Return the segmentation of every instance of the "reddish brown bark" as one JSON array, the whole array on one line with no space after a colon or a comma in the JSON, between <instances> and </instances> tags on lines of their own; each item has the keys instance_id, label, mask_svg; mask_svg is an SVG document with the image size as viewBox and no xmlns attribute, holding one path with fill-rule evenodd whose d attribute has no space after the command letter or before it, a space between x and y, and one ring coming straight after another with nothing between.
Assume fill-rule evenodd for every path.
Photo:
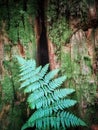
<instances>
[{"instance_id":1,"label":"reddish brown bark","mask_svg":"<svg viewBox=\"0 0 98 130\"><path fill-rule=\"evenodd\" d=\"M18 45L18 47L20 55L20 56L25 57L25 51L24 47L20 42L19 40Z\"/></svg>"},{"instance_id":2,"label":"reddish brown bark","mask_svg":"<svg viewBox=\"0 0 98 130\"><path fill-rule=\"evenodd\" d=\"M49 56L50 69L52 70L56 68L56 63L55 58L54 47L51 41L48 39L48 44Z\"/></svg>"}]
</instances>

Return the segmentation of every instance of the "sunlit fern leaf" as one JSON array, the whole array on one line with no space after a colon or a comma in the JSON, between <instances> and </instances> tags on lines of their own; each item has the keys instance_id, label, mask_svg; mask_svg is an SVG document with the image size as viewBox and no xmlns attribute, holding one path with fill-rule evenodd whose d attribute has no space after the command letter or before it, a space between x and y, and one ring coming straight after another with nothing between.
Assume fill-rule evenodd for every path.
<instances>
[{"instance_id":1,"label":"sunlit fern leaf","mask_svg":"<svg viewBox=\"0 0 98 130\"><path fill-rule=\"evenodd\" d=\"M23 76L32 72L33 71L35 71L35 68L33 67L29 67L28 69L27 67L25 71L21 70L21 72L20 76Z\"/></svg>"},{"instance_id":2,"label":"sunlit fern leaf","mask_svg":"<svg viewBox=\"0 0 98 130\"><path fill-rule=\"evenodd\" d=\"M41 68L41 66L37 68L36 67L35 71L32 71L28 73L27 72L25 73L24 71L24 75L22 75L19 81L22 81L32 79L33 82L33 78L37 76L36 75L40 77L38 78L42 78L37 74L40 72ZM22 72L22 74L23 74L23 73Z\"/></svg>"},{"instance_id":3,"label":"sunlit fern leaf","mask_svg":"<svg viewBox=\"0 0 98 130\"><path fill-rule=\"evenodd\" d=\"M38 120L36 123L36 127L38 127L40 129L43 127L42 120Z\"/></svg>"},{"instance_id":4,"label":"sunlit fern leaf","mask_svg":"<svg viewBox=\"0 0 98 130\"><path fill-rule=\"evenodd\" d=\"M40 118L36 118L36 120L34 120L31 116L30 120L27 121L33 126L35 124L36 125L37 124L36 128L38 128L39 130L40 126L39 123L40 121L42 125L43 124L44 129L48 129L46 128L49 127L51 128L49 130L53 128L55 128L57 130L61 129L59 128L65 129L72 126L78 126L83 125L81 126L86 126L86 125L82 120L78 118L74 115L68 112L63 112L65 111L61 112L62 113L58 112L60 113L56 116L51 116L53 115L49 116L48 115L50 113L46 113L47 115L47 116L43 116L41 117L40 115ZM36 114L35 116L37 116Z\"/></svg>"},{"instance_id":5,"label":"sunlit fern leaf","mask_svg":"<svg viewBox=\"0 0 98 130\"><path fill-rule=\"evenodd\" d=\"M50 104L46 106L44 101L44 106L43 109L41 109L41 111L50 111L51 110L51 111L53 113L53 112L57 112L58 110L64 110L65 108L68 108L75 105L77 103L76 100L71 100L71 99L63 99L56 102L53 102L51 103L51 108L48 107ZM36 106L37 109L40 110L39 108L41 108L42 105L42 102L36 102L39 103L39 106L38 107L36 105L38 105L38 104L35 104L35 106L34 106L34 104L32 103L32 108L34 106L35 109L35 106ZM41 116L42 113L39 113L39 111L36 111L36 114L38 112L40 115L37 114L37 116ZM43 115L43 116L46 116L46 115Z\"/></svg>"},{"instance_id":6,"label":"sunlit fern leaf","mask_svg":"<svg viewBox=\"0 0 98 130\"><path fill-rule=\"evenodd\" d=\"M62 90L60 91L59 89L59 91L57 89L55 96L54 95L55 92L53 93L48 94L47 97L43 95L43 96L37 99L32 101L31 99L32 102L30 106L32 107L30 108L36 108L34 107L35 105L37 109L44 106L48 106L53 103L55 102L55 104L57 100L57 104L58 103L61 105L61 101L60 103L59 102L59 100L63 98L69 94L70 94L75 91L72 89L60 89ZM71 103L71 100L69 100L69 104ZM68 104L64 103L67 105L68 105L68 107L70 106ZM58 91L59 93L57 94ZM63 102L62 104L64 104ZM64 90L64 93L63 91ZM62 91L62 92L61 94L61 92ZM55 106L56 108L56 105ZM58 106L57 105L57 107L58 107Z\"/></svg>"},{"instance_id":7,"label":"sunlit fern leaf","mask_svg":"<svg viewBox=\"0 0 98 130\"><path fill-rule=\"evenodd\" d=\"M54 78L55 74L56 76L59 71L59 69L54 69L56 70L53 70L46 74L44 80L46 83L49 83L50 80Z\"/></svg>"},{"instance_id":8,"label":"sunlit fern leaf","mask_svg":"<svg viewBox=\"0 0 98 130\"><path fill-rule=\"evenodd\" d=\"M39 81L38 81L36 82L35 82L27 87L27 88L24 89L24 93L28 93L32 92L41 87L41 85Z\"/></svg>"},{"instance_id":9,"label":"sunlit fern leaf","mask_svg":"<svg viewBox=\"0 0 98 130\"><path fill-rule=\"evenodd\" d=\"M81 126L79 125L84 126L85 126L87 125L83 122L85 121L83 121L79 118L73 114L65 111L63 111L59 113L58 116L62 119L62 123L63 121L64 123L67 127L74 126L74 127L77 126Z\"/></svg>"},{"instance_id":10,"label":"sunlit fern leaf","mask_svg":"<svg viewBox=\"0 0 98 130\"><path fill-rule=\"evenodd\" d=\"M22 82L20 88L24 88L25 86L24 92L26 93L30 93L27 99L28 104L31 109L35 109L35 111L31 116L28 121L24 124L21 130L25 130L27 128L36 126L36 128L42 130L47 130L45 129L52 130L50 129L56 130L65 129L72 126L77 126L81 125L82 126L86 126L86 124L80 119L74 115L66 111L65 110L72 106L76 104L76 101L71 99L67 99L66 96L74 92L74 89L64 88L65 89L60 89L60 87L65 80L66 80L66 76L62 76L58 78L55 77L59 71L59 69L58 69L48 72L49 64L48 64L43 67L36 67L36 62L33 60L26 60L19 57L18 60L21 65L20 68L21 72L20 77L21 77L20 81Z\"/></svg>"},{"instance_id":11,"label":"sunlit fern leaf","mask_svg":"<svg viewBox=\"0 0 98 130\"><path fill-rule=\"evenodd\" d=\"M39 73L40 72L42 67L40 66L38 67L34 70L33 71L29 71L29 69L28 69L25 71L21 72L20 76L22 76L24 78L27 74L32 73L32 77L33 76ZM30 77L29 77L27 78L32 78ZM26 81L26 78L25 79Z\"/></svg>"},{"instance_id":12,"label":"sunlit fern leaf","mask_svg":"<svg viewBox=\"0 0 98 130\"><path fill-rule=\"evenodd\" d=\"M26 60L21 57L17 55L16 54L15 59L16 57L20 65L25 65L27 63Z\"/></svg>"},{"instance_id":13,"label":"sunlit fern leaf","mask_svg":"<svg viewBox=\"0 0 98 130\"><path fill-rule=\"evenodd\" d=\"M70 94L76 91L73 89L63 88L65 89L56 89L53 93L53 95L52 95L55 100L57 99L55 98L60 98L58 99L65 97Z\"/></svg>"},{"instance_id":14,"label":"sunlit fern leaf","mask_svg":"<svg viewBox=\"0 0 98 130\"><path fill-rule=\"evenodd\" d=\"M31 124L30 126L28 122L26 123L22 126L21 130L24 130L31 126ZM33 122L32 124L32 128L34 126Z\"/></svg>"},{"instance_id":15,"label":"sunlit fern leaf","mask_svg":"<svg viewBox=\"0 0 98 130\"><path fill-rule=\"evenodd\" d=\"M33 128L35 124L33 123L27 122L22 126L21 130L24 130L30 127L31 128L32 126Z\"/></svg>"},{"instance_id":16,"label":"sunlit fern leaf","mask_svg":"<svg viewBox=\"0 0 98 130\"><path fill-rule=\"evenodd\" d=\"M33 123L41 118L48 117L46 116L52 115L52 111L51 108L48 108L44 110L45 109L40 108L40 109L34 112L33 115L32 114L28 121L29 123Z\"/></svg>"},{"instance_id":17,"label":"sunlit fern leaf","mask_svg":"<svg viewBox=\"0 0 98 130\"><path fill-rule=\"evenodd\" d=\"M21 74L20 74L22 76L22 79L21 80L26 80L28 78L35 76L35 74L38 74L40 76L41 79L46 73L49 67L49 64L45 65L43 68L40 66L40 67L38 67L34 70L34 68L31 66L29 68L27 68L27 70L24 70L23 72L21 72ZM39 72L41 72L39 73ZM31 75L30 74L31 73ZM27 74L29 74L27 75ZM42 69L41 68L42 68ZM34 70L34 71L33 70ZM26 75L26 76L25 75Z\"/></svg>"},{"instance_id":18,"label":"sunlit fern leaf","mask_svg":"<svg viewBox=\"0 0 98 130\"><path fill-rule=\"evenodd\" d=\"M35 105L37 109L38 109L45 106L47 107L49 105L53 102L55 102L52 97L51 95L51 98L49 94L47 97L44 96L38 99L33 102L32 102L30 106L31 106L31 108Z\"/></svg>"},{"instance_id":19,"label":"sunlit fern leaf","mask_svg":"<svg viewBox=\"0 0 98 130\"><path fill-rule=\"evenodd\" d=\"M76 100L67 99L63 99L61 100L60 100L51 104L51 107L52 111L58 112L56 111L60 110L64 110L66 108L72 107L73 106L77 103Z\"/></svg>"},{"instance_id":20,"label":"sunlit fern leaf","mask_svg":"<svg viewBox=\"0 0 98 130\"><path fill-rule=\"evenodd\" d=\"M49 97L51 96L46 97L45 96L38 98L38 99L33 101L33 102L30 103L30 108L33 109L36 107L38 109L42 107L46 106L46 107L52 103L50 102L54 102L53 98L51 97L53 96Z\"/></svg>"},{"instance_id":21,"label":"sunlit fern leaf","mask_svg":"<svg viewBox=\"0 0 98 130\"><path fill-rule=\"evenodd\" d=\"M35 82L39 80L40 78L41 77L37 75L38 76L34 76L32 79L32 77L29 79L25 79L27 80L22 83L20 88L23 88L28 86L29 85L30 85Z\"/></svg>"},{"instance_id":22,"label":"sunlit fern leaf","mask_svg":"<svg viewBox=\"0 0 98 130\"><path fill-rule=\"evenodd\" d=\"M28 79L29 79L34 76L32 71L32 73L31 74L31 72L27 74L24 75L24 77L23 75L19 81L24 81Z\"/></svg>"},{"instance_id":23,"label":"sunlit fern leaf","mask_svg":"<svg viewBox=\"0 0 98 130\"><path fill-rule=\"evenodd\" d=\"M33 102L34 101L43 96L44 96L44 92L43 89L39 88L41 89L36 90L32 93L30 94L27 100L29 103Z\"/></svg>"},{"instance_id":24,"label":"sunlit fern leaf","mask_svg":"<svg viewBox=\"0 0 98 130\"><path fill-rule=\"evenodd\" d=\"M42 89L43 89L43 90L46 97L48 93L52 93L51 92L48 88L48 87L44 85Z\"/></svg>"},{"instance_id":25,"label":"sunlit fern leaf","mask_svg":"<svg viewBox=\"0 0 98 130\"><path fill-rule=\"evenodd\" d=\"M66 80L66 76L62 76L60 77L55 79L50 82L49 85L51 91L55 91L53 90L55 89L62 85L62 83Z\"/></svg>"},{"instance_id":26,"label":"sunlit fern leaf","mask_svg":"<svg viewBox=\"0 0 98 130\"><path fill-rule=\"evenodd\" d=\"M46 64L42 69L39 74L41 76L39 77L44 77L47 72L49 68L49 64Z\"/></svg>"},{"instance_id":27,"label":"sunlit fern leaf","mask_svg":"<svg viewBox=\"0 0 98 130\"><path fill-rule=\"evenodd\" d=\"M29 61L24 64L21 64L20 69L20 71L25 71L29 68L31 68L35 69L36 68L36 64L35 60L27 60Z\"/></svg>"},{"instance_id":28,"label":"sunlit fern leaf","mask_svg":"<svg viewBox=\"0 0 98 130\"><path fill-rule=\"evenodd\" d=\"M36 90L32 93L30 94L27 100L29 103L33 102L40 98L46 96L44 95L48 95L45 93L50 93L52 92L48 90L47 92L47 87L46 90L42 89L46 87L41 88L40 88Z\"/></svg>"}]
</instances>

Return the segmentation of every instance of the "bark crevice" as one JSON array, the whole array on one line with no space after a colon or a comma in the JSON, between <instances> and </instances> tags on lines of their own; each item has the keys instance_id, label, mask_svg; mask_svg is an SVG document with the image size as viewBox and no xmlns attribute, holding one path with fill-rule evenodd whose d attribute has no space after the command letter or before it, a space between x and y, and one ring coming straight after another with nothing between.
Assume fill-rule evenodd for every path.
<instances>
[{"instance_id":1,"label":"bark crevice","mask_svg":"<svg viewBox=\"0 0 98 130\"><path fill-rule=\"evenodd\" d=\"M37 52L38 58L37 56L38 60L38 64L43 66L48 63L49 63L48 47L47 34L46 24L45 20L46 22L45 15L45 1L43 2L44 1L39 1L39 6L37 21L38 21L40 22L36 25L39 26L36 28L40 28L40 33L38 31L37 34L41 34L39 36L39 38L37 48ZM36 30L39 31L39 29Z\"/></svg>"}]
</instances>

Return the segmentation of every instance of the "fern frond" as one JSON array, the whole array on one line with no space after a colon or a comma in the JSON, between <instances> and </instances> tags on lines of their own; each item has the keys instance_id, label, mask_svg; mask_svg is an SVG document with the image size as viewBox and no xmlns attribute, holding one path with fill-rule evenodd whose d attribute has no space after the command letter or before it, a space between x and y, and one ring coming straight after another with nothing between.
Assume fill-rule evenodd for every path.
<instances>
[{"instance_id":1,"label":"fern frond","mask_svg":"<svg viewBox=\"0 0 98 130\"><path fill-rule=\"evenodd\" d=\"M62 129L64 130L68 127L73 126L77 126L81 125L82 126L86 126L86 125L81 119L70 113L64 110L76 104L76 100L66 99L65 97L70 94L74 92L76 90L67 88L61 89L59 88L66 79L66 76L62 76L54 79L54 77L59 71L59 69L56 69L48 73L47 73L49 66L49 64L48 64L43 67L42 66L36 67L36 63L35 60L26 60L22 58L17 56L16 58L17 58L21 66L20 67L20 73L21 71L20 77L21 77L20 81L22 81L20 89L21 88L25 88L24 91L26 93L30 93L28 97L27 101L31 109L36 109L36 110L25 124L23 125L22 130L23 130L29 127L34 127L36 124L36 128L44 130L54 128L52 129L58 130Z\"/></svg>"},{"instance_id":2,"label":"fern frond","mask_svg":"<svg viewBox=\"0 0 98 130\"><path fill-rule=\"evenodd\" d=\"M51 105L52 110L56 112L59 110L65 110L63 109L68 108L73 106L78 102L76 100L66 99L62 99L64 100L60 100L55 102Z\"/></svg>"},{"instance_id":3,"label":"fern frond","mask_svg":"<svg viewBox=\"0 0 98 130\"><path fill-rule=\"evenodd\" d=\"M26 71L21 72L20 76L23 78L24 78L25 81L26 79L26 78L30 78L32 77L28 77L29 75L26 74L28 74L32 73L32 75L31 76L33 76L37 74L41 71L42 66L37 67L34 71L29 71L29 69L25 70ZM28 76L25 78L25 77L25 75L26 75ZM31 69L30 68L30 70L31 70Z\"/></svg>"},{"instance_id":4,"label":"fern frond","mask_svg":"<svg viewBox=\"0 0 98 130\"><path fill-rule=\"evenodd\" d=\"M44 86L36 90L31 94L29 96L27 100L30 104L31 103L42 97L47 95L47 94L52 92L46 88L48 87Z\"/></svg>"},{"instance_id":5,"label":"fern frond","mask_svg":"<svg viewBox=\"0 0 98 130\"><path fill-rule=\"evenodd\" d=\"M59 104L59 100L63 98L69 94L70 94L75 91L72 89L68 89L64 88L66 89L61 89L60 91L60 89L53 92L54 93L49 93L46 98L46 96L43 96L37 99L32 101L31 99L30 108L33 109L36 107L38 109L41 107L47 106L46 107L50 105L52 103L56 102L56 100ZM61 102L60 103L61 105Z\"/></svg>"},{"instance_id":6,"label":"fern frond","mask_svg":"<svg viewBox=\"0 0 98 130\"><path fill-rule=\"evenodd\" d=\"M72 126L73 127L78 126L82 125L80 126L86 126L85 122L83 121L79 118L73 114L70 113L65 111L61 111L63 112L58 113L57 117L58 115L61 119L61 123L66 125L68 127Z\"/></svg>"},{"instance_id":7,"label":"fern frond","mask_svg":"<svg viewBox=\"0 0 98 130\"><path fill-rule=\"evenodd\" d=\"M27 122L22 126L21 130L24 130L30 127L31 125L30 126L28 122ZM32 128L34 126L33 122L32 124Z\"/></svg>"},{"instance_id":8,"label":"fern frond","mask_svg":"<svg viewBox=\"0 0 98 130\"><path fill-rule=\"evenodd\" d=\"M43 96L44 96L44 92L43 89L40 88L40 89L34 91L34 93L31 93L28 98L27 100L29 103L33 102Z\"/></svg>"},{"instance_id":9,"label":"fern frond","mask_svg":"<svg viewBox=\"0 0 98 130\"><path fill-rule=\"evenodd\" d=\"M32 72L36 70L35 69L32 65L32 67L26 68L27 69L23 71L22 69L21 72L20 76L22 76L22 77L27 74L32 74ZM27 75L28 76L30 77L31 76ZM24 78L24 80L25 80L25 79Z\"/></svg>"},{"instance_id":10,"label":"fern frond","mask_svg":"<svg viewBox=\"0 0 98 130\"><path fill-rule=\"evenodd\" d=\"M62 76L53 80L49 83L49 89L52 91L60 86L61 86L61 84L65 81L66 77L67 76Z\"/></svg>"},{"instance_id":11,"label":"fern frond","mask_svg":"<svg viewBox=\"0 0 98 130\"><path fill-rule=\"evenodd\" d=\"M64 100L60 100L56 102L52 103L50 107L48 106L44 106L43 108L39 108L36 112L34 112L29 121L31 121L29 122L39 119L37 118L41 118L46 116L50 116L54 113L52 112L58 112L58 110L64 110L64 109L72 106L76 104L76 100L66 99L62 99Z\"/></svg>"},{"instance_id":12,"label":"fern frond","mask_svg":"<svg viewBox=\"0 0 98 130\"><path fill-rule=\"evenodd\" d=\"M44 81L48 84L50 80L52 80L54 77L59 71L59 69L56 69L51 71L45 75Z\"/></svg>"},{"instance_id":13,"label":"fern frond","mask_svg":"<svg viewBox=\"0 0 98 130\"><path fill-rule=\"evenodd\" d=\"M19 81L24 81L24 82L22 83L20 88L22 88L25 87L35 82L35 81L38 81L41 78L38 74L39 73L42 67L41 66L35 69L35 71L33 71L30 73L27 74L27 72L25 73L25 71L23 71L23 73L21 73L21 79ZM24 74L24 75L23 74ZM23 75L23 76L22 76ZM24 80L25 80L25 81Z\"/></svg>"},{"instance_id":14,"label":"fern frond","mask_svg":"<svg viewBox=\"0 0 98 130\"><path fill-rule=\"evenodd\" d=\"M19 81L23 81L29 79L34 76L31 72L29 73L28 73L22 76L21 77Z\"/></svg>"},{"instance_id":15,"label":"fern frond","mask_svg":"<svg viewBox=\"0 0 98 130\"><path fill-rule=\"evenodd\" d=\"M19 81L30 80L31 83L36 82L32 80L34 80L34 77L38 77L41 78L38 74L40 71L41 70L41 66L35 69L37 70L33 71L32 71L28 73L26 72L21 73L21 77ZM24 73L24 75L22 74ZM38 76L36 76L36 75L37 75Z\"/></svg>"},{"instance_id":16,"label":"fern frond","mask_svg":"<svg viewBox=\"0 0 98 130\"><path fill-rule=\"evenodd\" d=\"M26 80L28 78L32 77L33 78L33 76L35 76L37 73L40 76L40 80L46 73L49 67L49 64L47 64L42 68L42 66L40 66L35 69L33 66L33 65L32 66L29 65L27 70L26 69L22 72L21 73L20 76L22 76L23 79L22 80ZM35 64L32 62L32 64ZM30 73L32 73L30 74ZM28 62L27 62L28 63ZM35 65L34 65L35 66ZM27 75L28 74L28 75ZM26 75L26 76L25 76Z\"/></svg>"},{"instance_id":17,"label":"fern frond","mask_svg":"<svg viewBox=\"0 0 98 130\"><path fill-rule=\"evenodd\" d=\"M34 108L40 109L38 108L43 108L43 109L51 106L52 111L56 111L55 112L59 110L64 110L62 109L68 108L75 105L77 103L76 100L66 99L56 100L58 101L56 101L52 99L54 98L50 97L45 98L47 97L43 97L39 99L34 101L35 102L30 103L30 105L29 105L31 109L36 109Z\"/></svg>"},{"instance_id":18,"label":"fern frond","mask_svg":"<svg viewBox=\"0 0 98 130\"><path fill-rule=\"evenodd\" d=\"M49 64L46 64L42 69L39 74L39 76L44 77L48 70L49 66Z\"/></svg>"},{"instance_id":19,"label":"fern frond","mask_svg":"<svg viewBox=\"0 0 98 130\"><path fill-rule=\"evenodd\" d=\"M49 85L44 85L42 89L43 89L45 95L46 97L48 93L52 93L48 86Z\"/></svg>"},{"instance_id":20,"label":"fern frond","mask_svg":"<svg viewBox=\"0 0 98 130\"><path fill-rule=\"evenodd\" d=\"M36 64L35 60L29 60L24 63L26 64L22 64L21 62L20 71L22 71L20 72L25 71L29 68L34 68L35 69L36 68Z\"/></svg>"},{"instance_id":21,"label":"fern frond","mask_svg":"<svg viewBox=\"0 0 98 130\"><path fill-rule=\"evenodd\" d=\"M20 65L24 65L26 62L26 60L21 57L17 55L15 55L15 59L16 57Z\"/></svg>"},{"instance_id":22,"label":"fern frond","mask_svg":"<svg viewBox=\"0 0 98 130\"><path fill-rule=\"evenodd\" d=\"M51 116L53 111L51 110L53 109L49 108L44 109L40 108L39 110L35 111L31 117L29 118L28 122L33 122L39 119L47 116Z\"/></svg>"},{"instance_id":23,"label":"fern frond","mask_svg":"<svg viewBox=\"0 0 98 130\"><path fill-rule=\"evenodd\" d=\"M63 88L65 89L57 89L53 92L52 97L53 95L53 99L57 100L61 98L65 97L70 94L76 91L73 89Z\"/></svg>"},{"instance_id":24,"label":"fern frond","mask_svg":"<svg viewBox=\"0 0 98 130\"><path fill-rule=\"evenodd\" d=\"M33 128L34 124L36 124L36 128L40 129L41 130L41 128L47 129L47 127L51 129L52 128L53 128L57 130L61 129L60 128L64 130L65 129L72 126L73 127L82 125L80 126L86 126L85 121L84 123L81 119L70 113L65 111L59 112L58 113L56 117L56 115L52 116L52 113L51 116L48 116L51 112L51 111L47 111L45 112L47 113L42 112L42 113L40 116L41 111L39 111L39 114L37 113L35 113L35 115L30 117L30 119L28 121L28 127L30 122L30 126L32 126ZM40 115L38 118L37 114L38 115ZM48 112L49 112L50 112L49 114ZM45 116L43 115L47 115ZM41 125L42 124L44 125Z\"/></svg>"},{"instance_id":25,"label":"fern frond","mask_svg":"<svg viewBox=\"0 0 98 130\"><path fill-rule=\"evenodd\" d=\"M32 92L37 89L41 87L41 85L39 81L35 82L27 87L27 88L24 89L24 93L28 93Z\"/></svg>"},{"instance_id":26,"label":"fern frond","mask_svg":"<svg viewBox=\"0 0 98 130\"><path fill-rule=\"evenodd\" d=\"M29 105L31 109L33 109L37 108L38 109L42 107L46 107L52 103L56 101L51 97L53 96L49 95L47 97L45 96L39 98L30 103L30 105Z\"/></svg>"},{"instance_id":27,"label":"fern frond","mask_svg":"<svg viewBox=\"0 0 98 130\"><path fill-rule=\"evenodd\" d=\"M41 77L37 75L32 78L26 80L26 81L22 83L20 89L28 86L29 85L30 85L36 81L38 81L40 78Z\"/></svg>"}]
</instances>

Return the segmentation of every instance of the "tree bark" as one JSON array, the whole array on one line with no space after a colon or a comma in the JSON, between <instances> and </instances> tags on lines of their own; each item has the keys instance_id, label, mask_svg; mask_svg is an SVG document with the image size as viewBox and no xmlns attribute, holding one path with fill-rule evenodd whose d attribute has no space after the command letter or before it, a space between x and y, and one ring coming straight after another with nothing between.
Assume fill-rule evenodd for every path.
<instances>
[{"instance_id":1,"label":"tree bark","mask_svg":"<svg viewBox=\"0 0 98 130\"><path fill-rule=\"evenodd\" d=\"M78 6L81 1L75 1L69 0L67 3L61 0L55 1L49 0L43 2L39 0L33 2L29 0L28 1L24 0L23 1L15 0L10 3L10 1L4 1L0 2L0 5L2 12L0 12L1 16L0 21L0 30L1 28L0 35L0 130L20 130L22 126L27 119L30 113L25 101L26 96L19 89L20 85L18 81L19 79L18 74L19 76L19 65L13 55L19 55L27 59L34 58L36 59L38 64L43 66L49 62L50 64L50 69L52 70L56 68L61 68L60 75L66 75L67 79L64 85L69 88L73 88L76 90L75 97L79 102L77 110L79 110L79 114L89 125L89 129L91 128L92 130L96 128L98 123L97 119L98 115L97 109L98 107L98 16L97 11L98 13L98 8L97 4L93 4L92 9L89 4L89 10L85 13L81 6ZM72 32L67 40L62 42L62 38L66 36L70 29ZM68 25L68 30L65 29L63 37L62 36L63 29L66 21ZM51 39L50 30L54 31ZM45 12L49 9L50 16ZM67 19L64 21L60 19L63 18ZM92 2L98 3L96 0ZM80 130L84 128L76 128ZM52 41L53 37L56 40ZM88 19L81 19L86 17ZM56 42L58 38L59 43Z\"/></svg>"}]
</instances>

